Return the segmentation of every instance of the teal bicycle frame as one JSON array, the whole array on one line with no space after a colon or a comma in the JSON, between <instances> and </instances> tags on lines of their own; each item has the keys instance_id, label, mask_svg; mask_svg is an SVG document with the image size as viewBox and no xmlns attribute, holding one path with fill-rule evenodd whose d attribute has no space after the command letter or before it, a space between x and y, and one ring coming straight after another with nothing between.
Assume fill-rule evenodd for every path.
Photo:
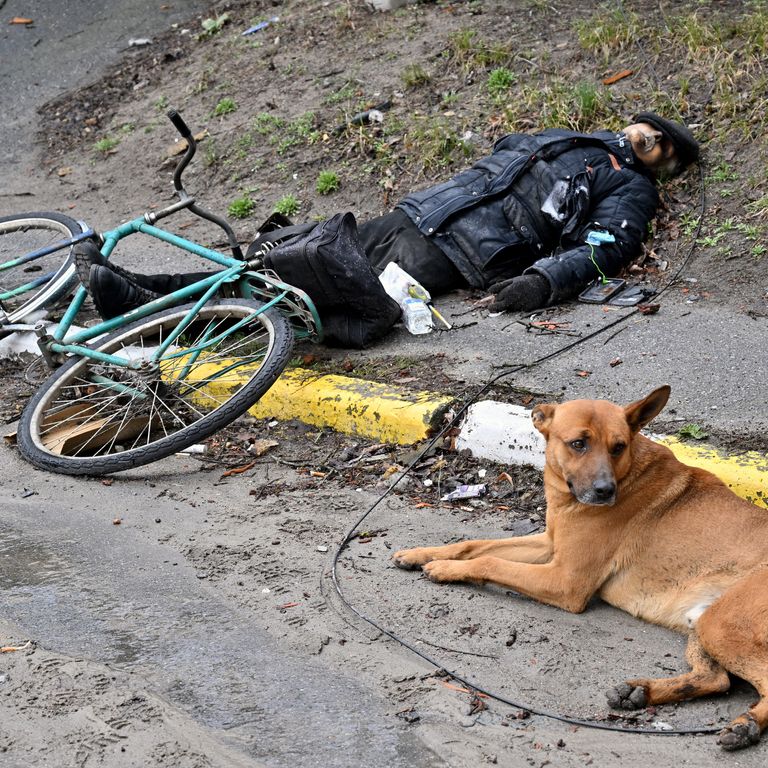
<instances>
[{"instance_id":1,"label":"teal bicycle frame","mask_svg":"<svg viewBox=\"0 0 768 768\"><path fill-rule=\"evenodd\" d=\"M223 269L195 283L89 328L69 333L87 295L87 290L80 285L62 318L50 336L41 329L39 344L48 363L56 365L54 355L75 355L123 367L137 369L147 364L99 352L87 346L87 342L136 320L143 319L157 312L195 298L195 302L175 329L153 353L151 359L153 363L158 362L194 319L205 303L215 296L223 285L234 283L242 299L256 298L264 302L263 306L253 312L255 316L274 306L287 315L297 337L319 340L322 334L322 327L316 308L306 293L279 280L267 273L253 270L258 261L246 262L230 257L147 223L145 216L122 224L116 229L104 233L101 253L106 258L110 257L119 241L134 234L141 233L160 240L221 265ZM221 334L196 347L194 360L208 346L220 341ZM226 335L232 334L249 321L248 317L226 330ZM186 349L177 355L190 355Z\"/></svg>"}]
</instances>

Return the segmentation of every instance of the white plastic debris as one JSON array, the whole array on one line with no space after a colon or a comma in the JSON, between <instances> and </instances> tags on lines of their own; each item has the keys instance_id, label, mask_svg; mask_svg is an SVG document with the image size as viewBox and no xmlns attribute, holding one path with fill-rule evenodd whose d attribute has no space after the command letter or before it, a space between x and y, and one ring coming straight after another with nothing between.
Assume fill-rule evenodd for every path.
<instances>
[{"instance_id":1,"label":"white plastic debris","mask_svg":"<svg viewBox=\"0 0 768 768\"><path fill-rule=\"evenodd\" d=\"M194 444L178 452L180 454L192 454L196 455L205 453L207 447L203 444Z\"/></svg>"},{"instance_id":2,"label":"white plastic debris","mask_svg":"<svg viewBox=\"0 0 768 768\"><path fill-rule=\"evenodd\" d=\"M441 501L450 501L481 497L486 493L487 489L486 484L472 484L468 485L460 485L454 490L441 497Z\"/></svg>"}]
</instances>

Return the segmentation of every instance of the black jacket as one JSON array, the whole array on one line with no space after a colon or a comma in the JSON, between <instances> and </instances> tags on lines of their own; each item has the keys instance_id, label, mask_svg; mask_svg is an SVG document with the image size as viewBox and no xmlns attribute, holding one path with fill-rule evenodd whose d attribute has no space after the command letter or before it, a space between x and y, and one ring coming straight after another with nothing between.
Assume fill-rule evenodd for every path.
<instances>
[{"instance_id":1,"label":"black jacket","mask_svg":"<svg viewBox=\"0 0 768 768\"><path fill-rule=\"evenodd\" d=\"M615 275L638 255L659 202L654 180L635 157L623 133L602 132L589 134L553 129L535 135L511 134L496 142L493 152L447 182L410 195L398 204L422 232L442 249L473 288L486 288L496 281L525 272L544 275L552 288L550 303L572 296L599 274L597 267L608 276ZM591 229L612 234L616 242L590 247L585 241Z\"/></svg>"}]
</instances>

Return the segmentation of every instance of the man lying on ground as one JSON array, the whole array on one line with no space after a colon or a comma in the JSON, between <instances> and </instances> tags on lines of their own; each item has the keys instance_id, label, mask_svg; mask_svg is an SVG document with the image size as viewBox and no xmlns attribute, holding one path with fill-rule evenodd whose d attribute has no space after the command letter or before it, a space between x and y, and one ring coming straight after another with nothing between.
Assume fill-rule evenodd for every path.
<instances>
[{"instance_id":1,"label":"man lying on ground","mask_svg":"<svg viewBox=\"0 0 768 768\"><path fill-rule=\"evenodd\" d=\"M494 296L490 311L528 311L573 297L599 275L614 276L637 258L659 203L656 180L680 173L699 157L699 146L688 127L650 112L641 112L622 132L603 131L587 134L553 128L537 134L509 134L496 143L492 153L448 181L407 196L389 213L358 224L359 239L371 265L380 273L390 261L396 263L435 296L461 287L487 290ZM79 277L89 290L101 316L110 318L202 278L202 274L142 275L129 272L106 261L92 247L76 250Z\"/></svg>"}]
</instances>

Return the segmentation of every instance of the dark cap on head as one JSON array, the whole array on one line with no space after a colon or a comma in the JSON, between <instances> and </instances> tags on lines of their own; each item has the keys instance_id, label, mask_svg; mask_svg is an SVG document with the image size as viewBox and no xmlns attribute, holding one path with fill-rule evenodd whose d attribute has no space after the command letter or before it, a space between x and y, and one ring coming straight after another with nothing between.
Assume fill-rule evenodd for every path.
<instances>
[{"instance_id":1,"label":"dark cap on head","mask_svg":"<svg viewBox=\"0 0 768 768\"><path fill-rule=\"evenodd\" d=\"M651 112L641 112L635 116L634 123L646 123L662 133L673 145L677 157L682 167L685 167L699 158L699 145L691 132L685 125L669 120Z\"/></svg>"}]
</instances>

